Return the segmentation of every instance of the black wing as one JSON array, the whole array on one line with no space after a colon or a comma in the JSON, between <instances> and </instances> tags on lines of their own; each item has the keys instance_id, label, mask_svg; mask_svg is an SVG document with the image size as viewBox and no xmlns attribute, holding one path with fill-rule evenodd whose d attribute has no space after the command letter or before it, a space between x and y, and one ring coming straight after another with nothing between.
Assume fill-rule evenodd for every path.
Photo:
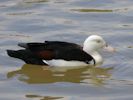
<instances>
[{"instance_id":1,"label":"black wing","mask_svg":"<svg viewBox=\"0 0 133 100\"><path fill-rule=\"evenodd\" d=\"M38 42L30 43L19 43L18 46L28 49L30 49L32 51L36 51L49 50L60 49L71 48L69 49L74 48L82 49L82 47L81 46L74 43L65 42L57 41L46 41L43 43L36 43Z\"/></svg>"}]
</instances>

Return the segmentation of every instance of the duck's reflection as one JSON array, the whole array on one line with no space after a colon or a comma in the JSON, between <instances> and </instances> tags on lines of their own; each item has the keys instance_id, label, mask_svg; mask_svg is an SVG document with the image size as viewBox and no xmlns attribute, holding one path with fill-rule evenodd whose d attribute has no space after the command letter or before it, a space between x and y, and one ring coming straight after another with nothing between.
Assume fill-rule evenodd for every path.
<instances>
[{"instance_id":1,"label":"duck's reflection","mask_svg":"<svg viewBox=\"0 0 133 100\"><path fill-rule=\"evenodd\" d=\"M62 68L43 66L36 65L24 64L21 69L16 71L8 72L7 76L8 78L15 77L15 75L18 79L19 80L27 83L30 84L52 83L59 82L64 82L81 83L91 83L95 84L100 85L104 84L105 80L107 80L111 75L110 70L112 70L112 68L97 68L92 66L79 68Z\"/></svg>"}]
</instances>

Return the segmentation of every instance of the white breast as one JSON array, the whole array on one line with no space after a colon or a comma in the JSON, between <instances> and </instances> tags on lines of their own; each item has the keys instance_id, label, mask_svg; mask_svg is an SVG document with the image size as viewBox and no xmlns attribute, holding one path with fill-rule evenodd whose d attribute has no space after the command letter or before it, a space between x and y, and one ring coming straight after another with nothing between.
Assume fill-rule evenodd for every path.
<instances>
[{"instance_id":1,"label":"white breast","mask_svg":"<svg viewBox=\"0 0 133 100\"><path fill-rule=\"evenodd\" d=\"M66 67L81 66L85 66L89 65L84 62L78 61L67 61L59 59L58 60L52 59L54 60L46 60L48 61L44 60L42 60L50 66L63 67L63 66Z\"/></svg>"},{"instance_id":2,"label":"white breast","mask_svg":"<svg viewBox=\"0 0 133 100\"><path fill-rule=\"evenodd\" d=\"M96 64L97 65L101 65L103 63L103 59L99 53L93 53L92 56L95 60Z\"/></svg>"}]
</instances>

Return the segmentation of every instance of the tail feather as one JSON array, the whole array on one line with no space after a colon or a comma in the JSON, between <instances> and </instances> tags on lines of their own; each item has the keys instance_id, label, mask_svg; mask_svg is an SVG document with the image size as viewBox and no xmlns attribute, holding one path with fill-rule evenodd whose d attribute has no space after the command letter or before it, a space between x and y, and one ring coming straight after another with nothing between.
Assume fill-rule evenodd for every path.
<instances>
[{"instance_id":1,"label":"tail feather","mask_svg":"<svg viewBox=\"0 0 133 100\"><path fill-rule=\"evenodd\" d=\"M18 43L18 46L25 48L29 48L28 47L27 43Z\"/></svg>"},{"instance_id":2,"label":"tail feather","mask_svg":"<svg viewBox=\"0 0 133 100\"><path fill-rule=\"evenodd\" d=\"M13 50L7 50L7 54L11 57L19 58L18 53L17 51Z\"/></svg>"},{"instance_id":3,"label":"tail feather","mask_svg":"<svg viewBox=\"0 0 133 100\"><path fill-rule=\"evenodd\" d=\"M31 52L27 50L15 50L17 51L13 50L7 50L7 54L11 57L17 58L23 60L25 63L30 64L44 65L47 65L42 61L43 60L39 58Z\"/></svg>"}]
</instances>

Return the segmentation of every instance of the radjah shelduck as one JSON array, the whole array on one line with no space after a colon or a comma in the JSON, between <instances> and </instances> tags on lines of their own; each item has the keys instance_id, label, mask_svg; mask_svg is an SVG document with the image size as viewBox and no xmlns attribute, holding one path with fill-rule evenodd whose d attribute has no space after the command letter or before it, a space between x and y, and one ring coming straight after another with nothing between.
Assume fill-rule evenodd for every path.
<instances>
[{"instance_id":1,"label":"radjah shelduck","mask_svg":"<svg viewBox=\"0 0 133 100\"><path fill-rule=\"evenodd\" d=\"M83 46L78 45L78 44L66 42L58 41L46 41L43 43L36 42L28 43L20 43L17 45L21 47L24 49L16 50L7 50L7 54L11 57L17 58L22 60L26 63L29 64L46 65L60 67L66 66L64 67L80 66L97 65L101 64L103 63L103 59L99 52L98 51L103 48L108 50L110 51L114 51L114 49L112 47L108 46L104 39L100 36L96 35L91 35L84 41Z\"/></svg>"}]
</instances>

